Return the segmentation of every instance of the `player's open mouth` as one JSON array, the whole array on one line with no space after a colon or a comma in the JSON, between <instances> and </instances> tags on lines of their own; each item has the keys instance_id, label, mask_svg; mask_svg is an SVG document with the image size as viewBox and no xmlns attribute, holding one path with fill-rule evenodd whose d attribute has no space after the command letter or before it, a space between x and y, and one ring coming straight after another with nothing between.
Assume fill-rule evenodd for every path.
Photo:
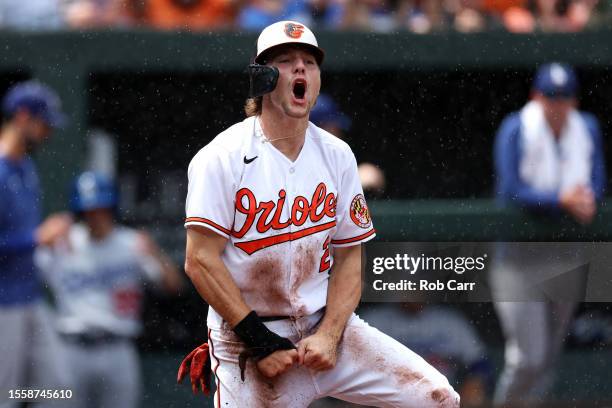
<instances>
[{"instance_id":1,"label":"player's open mouth","mask_svg":"<svg viewBox=\"0 0 612 408\"><path fill-rule=\"evenodd\" d=\"M296 100L303 100L305 95L306 89L306 81L302 79L296 79L293 85L293 94Z\"/></svg>"}]
</instances>

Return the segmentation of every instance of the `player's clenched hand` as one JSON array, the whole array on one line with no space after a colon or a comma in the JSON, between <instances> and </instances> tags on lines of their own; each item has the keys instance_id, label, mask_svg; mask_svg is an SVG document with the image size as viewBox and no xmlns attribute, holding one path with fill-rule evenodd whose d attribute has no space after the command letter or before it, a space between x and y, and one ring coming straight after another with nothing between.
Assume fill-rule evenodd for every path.
<instances>
[{"instance_id":1,"label":"player's clenched hand","mask_svg":"<svg viewBox=\"0 0 612 408\"><path fill-rule=\"evenodd\" d=\"M331 369L335 366L337 358L337 350L339 339L326 333L318 332L308 337L307 337L298 343L298 362L303 365L314 370L319 371Z\"/></svg>"},{"instance_id":2,"label":"player's clenched hand","mask_svg":"<svg viewBox=\"0 0 612 408\"><path fill-rule=\"evenodd\" d=\"M277 376L283 373L293 366L298 360L298 352L294 349L289 350L278 350L257 362L257 367L261 374L270 378Z\"/></svg>"}]
</instances>

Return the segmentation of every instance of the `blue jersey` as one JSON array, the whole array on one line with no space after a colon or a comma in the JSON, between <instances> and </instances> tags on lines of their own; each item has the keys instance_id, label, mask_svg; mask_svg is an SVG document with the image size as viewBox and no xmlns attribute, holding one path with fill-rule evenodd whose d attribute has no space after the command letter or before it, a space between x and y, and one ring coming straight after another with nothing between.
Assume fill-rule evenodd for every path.
<instances>
[{"instance_id":1,"label":"blue jersey","mask_svg":"<svg viewBox=\"0 0 612 408\"><path fill-rule=\"evenodd\" d=\"M546 189L536 188L534 180L520 172L521 162L526 155L523 134L525 126L521 118L521 112L516 112L507 116L501 125L495 138L494 156L496 175L496 194L502 203L513 203L521 207L557 212L559 208L559 189ZM586 163L590 175L588 183L598 201L603 198L606 181L602 142L602 138L598 123L595 117L585 112L576 112L588 134L588 140L592 147L592 152ZM545 160L542 156L539 160Z\"/></svg>"},{"instance_id":2,"label":"blue jersey","mask_svg":"<svg viewBox=\"0 0 612 408\"><path fill-rule=\"evenodd\" d=\"M35 231L40 221L40 213L39 202L40 198L39 183L34 164L31 159L27 157L18 161L13 161L0 156L0 305L13 305L29 303L38 299L41 295L41 287L38 272L34 264L33 256L35 247Z\"/></svg>"}]
</instances>

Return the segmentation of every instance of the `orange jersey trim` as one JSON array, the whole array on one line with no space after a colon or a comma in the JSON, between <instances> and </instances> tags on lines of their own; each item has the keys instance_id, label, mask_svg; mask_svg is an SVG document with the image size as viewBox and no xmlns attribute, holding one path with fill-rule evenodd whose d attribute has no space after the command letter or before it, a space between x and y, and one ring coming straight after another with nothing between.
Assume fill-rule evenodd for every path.
<instances>
[{"instance_id":1,"label":"orange jersey trim","mask_svg":"<svg viewBox=\"0 0 612 408\"><path fill-rule=\"evenodd\" d=\"M217 406L221 408L221 401L220 392L221 386L220 379L217 374L217 371L220 365L220 361L216 356L214 352L214 347L213 342L211 338L211 329L209 329L208 332L208 341L210 344L210 351L213 358L215 358L217 364L213 370L213 374L217 381L217 385L215 393L216 393L217 401Z\"/></svg>"},{"instance_id":2,"label":"orange jersey trim","mask_svg":"<svg viewBox=\"0 0 612 408\"><path fill-rule=\"evenodd\" d=\"M287 242L292 241L330 229L336 227L336 221L332 221L330 222L303 229L298 231L290 232L267 237L255 240L239 242L234 244L237 247L241 249L246 253L250 255L264 248Z\"/></svg>"},{"instance_id":3,"label":"orange jersey trim","mask_svg":"<svg viewBox=\"0 0 612 408\"><path fill-rule=\"evenodd\" d=\"M362 240L376 233L375 229L373 229L361 235L351 238L344 239L340 240L332 240L331 243L336 245L350 243Z\"/></svg>"},{"instance_id":4,"label":"orange jersey trim","mask_svg":"<svg viewBox=\"0 0 612 408\"><path fill-rule=\"evenodd\" d=\"M228 235L231 235L231 231L208 219L199 217L189 217L185 219L185 224L188 223L193 222L206 224Z\"/></svg>"}]
</instances>

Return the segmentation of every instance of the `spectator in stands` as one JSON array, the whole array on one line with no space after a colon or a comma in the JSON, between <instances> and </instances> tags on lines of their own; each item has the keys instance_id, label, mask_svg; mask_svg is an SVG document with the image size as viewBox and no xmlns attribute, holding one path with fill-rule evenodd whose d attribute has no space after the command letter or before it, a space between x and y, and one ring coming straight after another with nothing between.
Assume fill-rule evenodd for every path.
<instances>
[{"instance_id":1,"label":"spectator in stands","mask_svg":"<svg viewBox=\"0 0 612 408\"><path fill-rule=\"evenodd\" d=\"M343 28L346 29L380 32L389 32L397 28L397 23L394 15L392 6L388 0L354 0L346 3L346 8L345 17L343 23Z\"/></svg>"},{"instance_id":2,"label":"spectator in stands","mask_svg":"<svg viewBox=\"0 0 612 408\"><path fill-rule=\"evenodd\" d=\"M445 0L443 3L445 10L454 29L460 32L475 32L485 30L487 23L487 21L482 11L482 0Z\"/></svg>"},{"instance_id":3,"label":"spectator in stands","mask_svg":"<svg viewBox=\"0 0 612 408\"><path fill-rule=\"evenodd\" d=\"M536 0L536 5L539 27L544 31L550 31L571 32L580 31L586 26L590 19L594 9L597 4L597 0Z\"/></svg>"},{"instance_id":4,"label":"spectator in stands","mask_svg":"<svg viewBox=\"0 0 612 408\"><path fill-rule=\"evenodd\" d=\"M240 29L251 31L258 31L275 22L281 20L295 20L307 25L310 25L311 20L308 7L305 0L248 0L246 5L239 13L237 20L237 24Z\"/></svg>"},{"instance_id":5,"label":"spectator in stands","mask_svg":"<svg viewBox=\"0 0 612 408\"><path fill-rule=\"evenodd\" d=\"M603 197L606 180L601 132L597 121L592 115L577 110L578 80L572 68L565 64L553 63L542 66L537 72L530 101L518 112L510 114L502 123L495 139L494 157L497 181L496 191L500 202L527 210L556 223L558 217L564 212L580 224L591 224L597 212L597 204ZM578 272L584 263L579 258L579 246L567 256L556 249L540 249L536 257L530 257L516 246L501 246L495 266L491 268L491 285L494 298L500 300L495 305L506 340L506 363L495 392L495 402L503 405L523 403L531 406L545 399L550 386L555 363L560 353L576 303L565 298L549 301L553 293L542 299L541 292L531 282L545 266L557 262L564 271ZM565 282L561 286L580 291L580 282ZM579 273L567 273L567 280L580 279Z\"/></svg>"},{"instance_id":6,"label":"spectator in stands","mask_svg":"<svg viewBox=\"0 0 612 408\"><path fill-rule=\"evenodd\" d=\"M481 11L487 14L491 19L504 27L509 31L515 33L525 33L534 31L536 24L535 18L533 14L529 9L529 0L483 0L481 4Z\"/></svg>"},{"instance_id":7,"label":"spectator in stands","mask_svg":"<svg viewBox=\"0 0 612 408\"><path fill-rule=\"evenodd\" d=\"M474 327L461 313L446 306L417 303L384 303L369 305L360 309L359 315L379 330L392 335L397 340L422 357L447 377L449 381L461 395L461 406L482 406L486 399L488 385L492 379L492 371L488 361L485 347Z\"/></svg>"},{"instance_id":8,"label":"spectator in stands","mask_svg":"<svg viewBox=\"0 0 612 408\"><path fill-rule=\"evenodd\" d=\"M311 22L309 26L313 26L318 29L338 29L342 24L346 10L346 1L342 0L307 0L306 5L307 11L310 15Z\"/></svg>"},{"instance_id":9,"label":"spectator in stands","mask_svg":"<svg viewBox=\"0 0 612 408\"><path fill-rule=\"evenodd\" d=\"M423 34L432 31L438 31L444 28L446 24L442 1L438 0L400 0L397 7L396 16L397 23L400 28L406 28L413 32Z\"/></svg>"},{"instance_id":10,"label":"spectator in stands","mask_svg":"<svg viewBox=\"0 0 612 408\"><path fill-rule=\"evenodd\" d=\"M482 4L480 0L399 0L396 16L399 26L407 28L412 31L418 33L424 33L451 28L461 32L474 32L484 30L487 26L488 21L486 16L481 9Z\"/></svg>"},{"instance_id":11,"label":"spectator in stands","mask_svg":"<svg viewBox=\"0 0 612 408\"><path fill-rule=\"evenodd\" d=\"M0 28L20 30L51 30L63 28L65 24L60 0L2 0L0 3Z\"/></svg>"},{"instance_id":12,"label":"spectator in stands","mask_svg":"<svg viewBox=\"0 0 612 408\"><path fill-rule=\"evenodd\" d=\"M345 138L345 133L349 131L351 126L351 119L341 112L333 99L328 94L322 93L318 96L315 107L311 110L310 120L316 125L341 139ZM385 186L385 177L383 171L377 166L371 163L364 162L358 165L359 176L365 195L369 198L379 198L384 194Z\"/></svg>"},{"instance_id":13,"label":"spectator in stands","mask_svg":"<svg viewBox=\"0 0 612 408\"><path fill-rule=\"evenodd\" d=\"M486 20L484 15L477 8L471 7L462 6L455 14L453 21L454 29L457 31L466 33L483 31L486 27Z\"/></svg>"},{"instance_id":14,"label":"spectator in stands","mask_svg":"<svg viewBox=\"0 0 612 408\"><path fill-rule=\"evenodd\" d=\"M508 31L518 33L532 32L536 30L562 32L573 32L583 30L591 20L599 0L536 0L532 3L525 0L484 0L484 10L500 20Z\"/></svg>"},{"instance_id":15,"label":"spectator in stands","mask_svg":"<svg viewBox=\"0 0 612 408\"><path fill-rule=\"evenodd\" d=\"M119 28L142 25L165 30L182 30L201 31L226 30L238 28L256 31L276 21L284 19L296 20L325 29L354 30L373 32L389 32L399 29L408 29L413 32L420 33L452 29L462 32L474 32L501 25L511 32L532 32L536 30L568 32L580 31L597 19L596 8L600 0L27 0L1 0L0 5L0 28L24 30L39 30L60 29L66 27L80 29Z\"/></svg>"},{"instance_id":16,"label":"spectator in stands","mask_svg":"<svg viewBox=\"0 0 612 408\"><path fill-rule=\"evenodd\" d=\"M419 34L451 27L460 32L472 32L502 26L510 32L519 33L526 33L538 30L547 31L572 32L581 30L591 22L599 0L447 0L399 0L396 16L399 25Z\"/></svg>"},{"instance_id":17,"label":"spectator in stands","mask_svg":"<svg viewBox=\"0 0 612 408\"><path fill-rule=\"evenodd\" d=\"M64 6L65 19L69 27L77 29L91 29L107 27L126 27L135 24L135 20L137 7L135 0L74 0Z\"/></svg>"},{"instance_id":18,"label":"spectator in stands","mask_svg":"<svg viewBox=\"0 0 612 408\"><path fill-rule=\"evenodd\" d=\"M234 26L234 21L239 8L242 6L242 0L147 0L143 18L144 23L153 27L166 30L182 30L203 31L230 29Z\"/></svg>"}]
</instances>

